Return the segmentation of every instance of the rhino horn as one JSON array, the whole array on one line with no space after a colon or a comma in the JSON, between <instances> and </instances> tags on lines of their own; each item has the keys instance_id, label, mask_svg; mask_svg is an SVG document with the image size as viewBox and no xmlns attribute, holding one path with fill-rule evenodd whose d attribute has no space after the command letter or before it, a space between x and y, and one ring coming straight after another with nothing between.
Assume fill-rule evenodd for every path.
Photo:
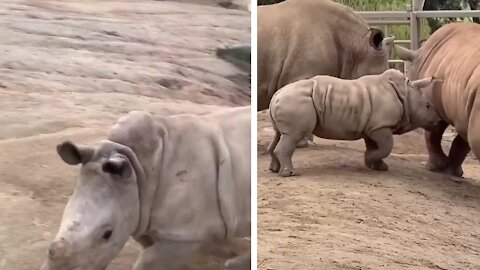
<instances>
[{"instance_id":1,"label":"rhino horn","mask_svg":"<svg viewBox=\"0 0 480 270\"><path fill-rule=\"evenodd\" d=\"M413 81L411 81L411 84L416 87L420 88L424 88L430 85L435 79L433 76L432 77L428 77L421 79Z\"/></svg>"},{"instance_id":2,"label":"rhino horn","mask_svg":"<svg viewBox=\"0 0 480 270\"><path fill-rule=\"evenodd\" d=\"M412 62L416 57L418 52L407 49L402 46L396 45L394 45L394 48L398 56L399 56L401 60L408 61Z\"/></svg>"},{"instance_id":3,"label":"rhino horn","mask_svg":"<svg viewBox=\"0 0 480 270\"><path fill-rule=\"evenodd\" d=\"M387 46L391 46L393 43L395 39L395 37L393 36L388 37L384 38L384 41Z\"/></svg>"}]
</instances>

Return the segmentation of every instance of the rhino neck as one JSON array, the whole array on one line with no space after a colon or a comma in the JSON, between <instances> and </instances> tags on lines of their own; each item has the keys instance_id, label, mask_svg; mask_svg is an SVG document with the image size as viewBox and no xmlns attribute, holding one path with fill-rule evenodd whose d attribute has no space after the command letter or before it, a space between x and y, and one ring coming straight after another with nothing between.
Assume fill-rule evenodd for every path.
<instances>
[{"instance_id":1,"label":"rhino neck","mask_svg":"<svg viewBox=\"0 0 480 270\"><path fill-rule=\"evenodd\" d=\"M399 91L402 91L396 87L393 83L389 82L390 87L392 87L398 99L402 106L402 115L400 120L397 124L397 125L393 127L393 130L394 134L402 134L412 130L410 123L410 119L408 103L408 98L407 93L403 94Z\"/></svg>"},{"instance_id":2,"label":"rhino neck","mask_svg":"<svg viewBox=\"0 0 480 270\"><path fill-rule=\"evenodd\" d=\"M138 225L132 236L137 239L148 233L151 217L152 206L157 192L159 173L162 169L163 155L166 133L162 125L155 123L150 115L144 113L140 114L133 114L129 115L119 124L113 128L108 138L112 142L117 143L124 146L125 153L130 160L137 175L137 182L139 193L139 198L140 204Z\"/></svg>"},{"instance_id":3,"label":"rhino neck","mask_svg":"<svg viewBox=\"0 0 480 270\"><path fill-rule=\"evenodd\" d=\"M116 146L117 151L127 157L132 165L135 174L138 187L139 205L139 218L137 228L130 234L135 238L137 238L144 234L147 230L150 222L150 214L152 206L155 189L155 181L151 179L152 173L147 169L152 166L147 163L145 167L145 158L143 155L135 153L135 146L128 145L111 140L105 140L104 143L117 145Z\"/></svg>"}]
</instances>

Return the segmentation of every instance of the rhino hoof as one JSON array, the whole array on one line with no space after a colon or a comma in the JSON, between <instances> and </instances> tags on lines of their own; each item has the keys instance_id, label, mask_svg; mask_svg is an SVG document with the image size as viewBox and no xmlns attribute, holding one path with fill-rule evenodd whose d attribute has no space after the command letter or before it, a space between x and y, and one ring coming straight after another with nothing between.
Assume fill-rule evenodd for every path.
<instances>
[{"instance_id":1,"label":"rhino hoof","mask_svg":"<svg viewBox=\"0 0 480 270\"><path fill-rule=\"evenodd\" d=\"M430 158L426 165L426 168L431 171L436 172L441 172L447 169L448 163L448 162L447 158Z\"/></svg>"},{"instance_id":2,"label":"rhino hoof","mask_svg":"<svg viewBox=\"0 0 480 270\"><path fill-rule=\"evenodd\" d=\"M463 170L461 166L454 167L452 166L448 166L444 171L444 173L457 177L462 177L463 175Z\"/></svg>"},{"instance_id":3,"label":"rhino hoof","mask_svg":"<svg viewBox=\"0 0 480 270\"><path fill-rule=\"evenodd\" d=\"M269 165L269 169L271 172L278 173L280 169L280 164L277 162L271 162L270 167Z\"/></svg>"},{"instance_id":4,"label":"rhino hoof","mask_svg":"<svg viewBox=\"0 0 480 270\"><path fill-rule=\"evenodd\" d=\"M309 142L308 140L304 138L305 139L303 139L298 143L296 147L299 148L305 148L309 146Z\"/></svg>"},{"instance_id":5,"label":"rhino hoof","mask_svg":"<svg viewBox=\"0 0 480 270\"><path fill-rule=\"evenodd\" d=\"M378 171L387 171L389 167L388 166L383 160L379 160L381 161L374 162L367 166L370 168L370 169Z\"/></svg>"},{"instance_id":6,"label":"rhino hoof","mask_svg":"<svg viewBox=\"0 0 480 270\"><path fill-rule=\"evenodd\" d=\"M250 257L241 256L237 257L230 259L227 260L224 265L224 270L237 270L250 269L250 260L246 258L249 258Z\"/></svg>"},{"instance_id":7,"label":"rhino hoof","mask_svg":"<svg viewBox=\"0 0 480 270\"><path fill-rule=\"evenodd\" d=\"M283 170L279 173L280 175L280 176L284 177L299 176L299 174L294 170L285 169Z\"/></svg>"}]
</instances>

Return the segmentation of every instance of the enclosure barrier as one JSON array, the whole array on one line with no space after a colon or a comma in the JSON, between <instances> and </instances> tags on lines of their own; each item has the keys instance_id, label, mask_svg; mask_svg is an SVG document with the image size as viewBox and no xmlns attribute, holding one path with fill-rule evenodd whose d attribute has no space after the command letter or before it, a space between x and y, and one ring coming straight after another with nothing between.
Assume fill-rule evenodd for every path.
<instances>
[{"instance_id":1,"label":"enclosure barrier","mask_svg":"<svg viewBox=\"0 0 480 270\"><path fill-rule=\"evenodd\" d=\"M384 28L385 35L388 36L387 25L410 25L410 40L395 40L394 44L410 44L410 49L415 50L419 48L420 44L421 23L421 19L428 18L451 18L474 17L480 17L480 10L451 10L429 11L424 11L423 8L425 0L412 0L412 4L407 6L405 11L362 11L356 12L360 15L371 25L383 26ZM403 69L406 74L408 71L408 65L404 61L391 59L388 64L392 65L403 64Z\"/></svg>"}]
</instances>

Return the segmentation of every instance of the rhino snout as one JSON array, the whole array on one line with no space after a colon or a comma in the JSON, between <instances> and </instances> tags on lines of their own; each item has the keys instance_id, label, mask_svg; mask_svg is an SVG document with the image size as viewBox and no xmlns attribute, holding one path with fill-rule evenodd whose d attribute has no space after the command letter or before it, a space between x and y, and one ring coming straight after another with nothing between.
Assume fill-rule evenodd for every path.
<instances>
[{"instance_id":1,"label":"rhino snout","mask_svg":"<svg viewBox=\"0 0 480 270\"><path fill-rule=\"evenodd\" d=\"M57 240L51 243L48 250L48 255L51 260L54 261L61 259L70 257L72 252L72 247L70 243L64 239L60 239L62 240Z\"/></svg>"}]
</instances>

